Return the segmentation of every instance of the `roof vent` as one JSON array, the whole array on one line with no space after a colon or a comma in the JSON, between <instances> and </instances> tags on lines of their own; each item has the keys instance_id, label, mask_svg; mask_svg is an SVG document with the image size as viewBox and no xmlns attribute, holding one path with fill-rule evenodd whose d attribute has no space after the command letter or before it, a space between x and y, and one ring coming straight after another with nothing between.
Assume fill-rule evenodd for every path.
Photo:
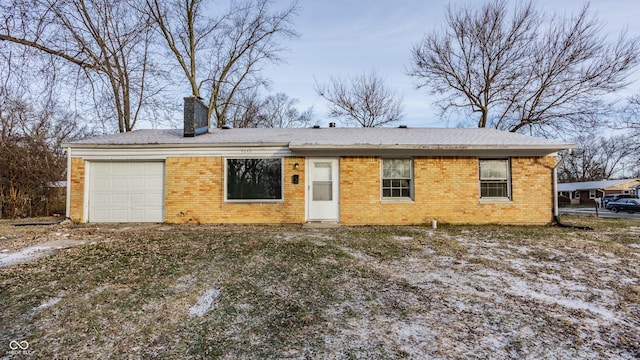
<instances>
[{"instance_id":1,"label":"roof vent","mask_svg":"<svg viewBox=\"0 0 640 360\"><path fill-rule=\"evenodd\" d=\"M407 125L399 125L398 128L406 129L407 127Z\"/></svg>"},{"instance_id":2,"label":"roof vent","mask_svg":"<svg viewBox=\"0 0 640 360\"><path fill-rule=\"evenodd\" d=\"M330 122L329 125L330 128L334 128L336 127L336 123L334 122Z\"/></svg>"}]
</instances>

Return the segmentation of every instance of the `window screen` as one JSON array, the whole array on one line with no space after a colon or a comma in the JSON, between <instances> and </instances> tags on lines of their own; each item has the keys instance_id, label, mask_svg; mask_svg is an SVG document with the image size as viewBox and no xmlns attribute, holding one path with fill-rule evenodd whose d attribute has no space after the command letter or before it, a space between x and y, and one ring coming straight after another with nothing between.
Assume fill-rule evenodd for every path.
<instances>
[{"instance_id":1,"label":"window screen","mask_svg":"<svg viewBox=\"0 0 640 360\"><path fill-rule=\"evenodd\" d=\"M382 159L382 198L411 198L412 178L412 163L411 159Z\"/></svg>"},{"instance_id":2,"label":"window screen","mask_svg":"<svg viewBox=\"0 0 640 360\"><path fill-rule=\"evenodd\" d=\"M486 160L482 159L479 164L480 170L480 182L481 198L510 198L510 178L509 159L496 159Z\"/></svg>"}]
</instances>

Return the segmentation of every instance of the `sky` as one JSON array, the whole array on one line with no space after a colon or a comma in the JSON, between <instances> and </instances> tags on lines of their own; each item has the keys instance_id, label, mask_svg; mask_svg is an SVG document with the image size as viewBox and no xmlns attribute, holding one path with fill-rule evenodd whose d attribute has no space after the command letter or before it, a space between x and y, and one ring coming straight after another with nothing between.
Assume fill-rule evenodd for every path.
<instances>
[{"instance_id":1,"label":"sky","mask_svg":"<svg viewBox=\"0 0 640 360\"><path fill-rule=\"evenodd\" d=\"M485 2L476 0L405 0L393 2L378 0L299 0L300 12L294 23L300 38L282 43L288 50L283 53L284 63L266 69L265 75L272 80L271 93L282 92L299 101L298 107L301 111L313 107L319 125L326 126L333 120L328 117L326 102L314 92L315 82L327 83L332 76L349 77L373 71L384 78L386 84L402 98L405 116L399 123L412 127L455 127L461 119L441 119L438 115L431 96L424 90L415 89L415 80L405 75L411 64L411 49L429 32L444 25L444 14L448 4L455 6L475 3L479 6ZM603 23L605 33L615 39L625 27L630 35L640 36L640 2L636 0L591 0L590 5L591 12ZM575 14L588 2L576 0L533 0L537 9L548 13ZM636 93L640 91L640 80L631 85L629 91ZM640 73L633 74L640 79Z\"/></svg>"}]
</instances>

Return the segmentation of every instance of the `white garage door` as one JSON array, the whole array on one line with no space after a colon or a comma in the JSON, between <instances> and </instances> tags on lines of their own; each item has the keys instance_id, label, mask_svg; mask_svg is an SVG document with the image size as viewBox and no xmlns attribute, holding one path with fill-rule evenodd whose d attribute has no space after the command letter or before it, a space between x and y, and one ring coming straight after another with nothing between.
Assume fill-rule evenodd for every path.
<instances>
[{"instance_id":1,"label":"white garage door","mask_svg":"<svg viewBox=\"0 0 640 360\"><path fill-rule=\"evenodd\" d=\"M89 175L88 221L93 222L163 222L163 213L164 163L160 162L92 162L90 166Z\"/></svg>"}]
</instances>

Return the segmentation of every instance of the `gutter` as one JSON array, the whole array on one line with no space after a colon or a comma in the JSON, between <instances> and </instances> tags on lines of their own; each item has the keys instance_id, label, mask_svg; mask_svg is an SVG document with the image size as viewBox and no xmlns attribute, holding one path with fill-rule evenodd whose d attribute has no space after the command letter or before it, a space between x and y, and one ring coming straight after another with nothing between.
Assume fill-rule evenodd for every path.
<instances>
[{"instance_id":1,"label":"gutter","mask_svg":"<svg viewBox=\"0 0 640 360\"><path fill-rule=\"evenodd\" d=\"M512 146L472 146L450 145L389 145L385 144L371 145L356 144L352 145L337 145L333 146L321 145L302 145L290 144L289 149L295 154L303 156L342 156L346 154L356 156L388 156L392 155L405 156L453 156L492 157L523 156L540 157L549 155L563 149L556 147Z\"/></svg>"},{"instance_id":2,"label":"gutter","mask_svg":"<svg viewBox=\"0 0 640 360\"><path fill-rule=\"evenodd\" d=\"M558 146L520 145L483 145L445 144L300 144L279 141L275 142L196 142L179 141L175 142L150 142L146 143L142 142L136 143L115 142L111 143L87 143L79 142L62 144L65 148L88 149L117 148L128 148L132 149L139 148L217 148L238 147L242 148L253 147L287 147L293 151L335 151L342 152L352 150L417 150L440 151L480 151L484 150L493 151L504 151L504 150L545 152L546 153L555 152L559 150Z\"/></svg>"},{"instance_id":3,"label":"gutter","mask_svg":"<svg viewBox=\"0 0 640 360\"><path fill-rule=\"evenodd\" d=\"M514 144L510 145L466 144L365 144L303 144L289 143L288 145L291 150L296 151L310 150L317 151L333 151L356 150L387 150L391 149L406 150L433 150L437 151L448 150L461 150L466 151L489 150L534 150L554 152L559 150L558 146L538 145L518 145Z\"/></svg>"},{"instance_id":4,"label":"gutter","mask_svg":"<svg viewBox=\"0 0 640 360\"><path fill-rule=\"evenodd\" d=\"M69 143L63 144L63 147L79 149L112 149L116 148L131 149L153 149L157 148L161 149L170 148L243 148L268 147L288 147L288 143L281 142L267 143L256 142L246 143L199 143L195 142L185 143L177 143L103 143L99 144L81 143Z\"/></svg>"}]
</instances>

